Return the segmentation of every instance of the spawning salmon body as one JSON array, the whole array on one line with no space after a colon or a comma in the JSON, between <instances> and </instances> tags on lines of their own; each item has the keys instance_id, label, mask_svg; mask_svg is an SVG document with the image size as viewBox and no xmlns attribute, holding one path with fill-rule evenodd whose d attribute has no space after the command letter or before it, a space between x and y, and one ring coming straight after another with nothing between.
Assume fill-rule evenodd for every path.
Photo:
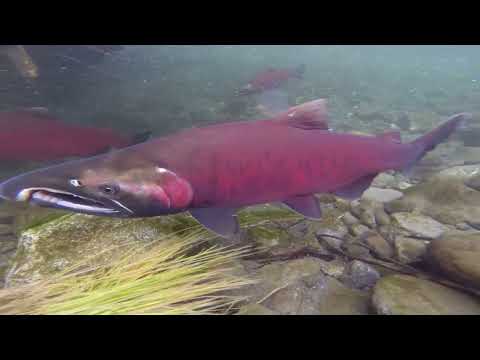
<instances>
[{"instance_id":1,"label":"spawning salmon body","mask_svg":"<svg viewBox=\"0 0 480 360\"><path fill-rule=\"evenodd\" d=\"M417 150L415 146L408 144L400 144L388 138L336 134L322 129L304 129L282 123L268 122L248 123L234 123L187 130L171 136L136 146L134 151L140 156L140 152L150 157L154 154L154 161L189 181L195 191L191 207L236 207L274 201L280 201L299 195L334 191L350 184L357 179L376 174L386 169L399 168L403 167Z\"/></svg>"},{"instance_id":2,"label":"spawning salmon body","mask_svg":"<svg viewBox=\"0 0 480 360\"><path fill-rule=\"evenodd\" d=\"M0 160L8 161L12 160L25 161L42 161L74 156L91 156L110 147L124 147L129 145L131 141L109 129L78 126L64 123L43 112L29 111L0 112Z\"/></svg>"},{"instance_id":3,"label":"spawning salmon body","mask_svg":"<svg viewBox=\"0 0 480 360\"><path fill-rule=\"evenodd\" d=\"M37 205L103 216L144 217L167 215L187 211L201 223L221 236L236 234L239 229L235 214L239 207L272 202L281 202L310 219L321 219L321 210L313 194L318 193L331 193L347 199L359 198L370 185L376 175L382 171L408 169L437 145L444 140L465 120L471 119L473 115L466 113L456 114L443 124L410 143L402 144L399 133L387 133L377 136L363 136L335 133L328 130L325 100L319 99L295 107L268 120L229 123L182 131L175 134L95 157L72 161L19 175L0 184L0 197L8 200L29 202Z\"/></svg>"}]
</instances>

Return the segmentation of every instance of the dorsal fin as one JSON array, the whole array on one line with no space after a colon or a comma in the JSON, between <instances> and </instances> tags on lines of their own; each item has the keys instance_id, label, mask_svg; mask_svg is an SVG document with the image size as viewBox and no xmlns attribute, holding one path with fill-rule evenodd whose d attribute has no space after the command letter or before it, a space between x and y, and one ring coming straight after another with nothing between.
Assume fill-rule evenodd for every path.
<instances>
[{"instance_id":1,"label":"dorsal fin","mask_svg":"<svg viewBox=\"0 0 480 360\"><path fill-rule=\"evenodd\" d=\"M287 123L290 126L305 129L318 129L327 130L329 129L327 108L325 99L318 99L313 101L307 102L291 108L285 112L281 113L276 117L275 121Z\"/></svg>"},{"instance_id":2,"label":"dorsal fin","mask_svg":"<svg viewBox=\"0 0 480 360\"><path fill-rule=\"evenodd\" d=\"M382 134L377 135L378 138L385 139L385 140L397 143L402 143L401 134L399 131L390 131Z\"/></svg>"}]
</instances>

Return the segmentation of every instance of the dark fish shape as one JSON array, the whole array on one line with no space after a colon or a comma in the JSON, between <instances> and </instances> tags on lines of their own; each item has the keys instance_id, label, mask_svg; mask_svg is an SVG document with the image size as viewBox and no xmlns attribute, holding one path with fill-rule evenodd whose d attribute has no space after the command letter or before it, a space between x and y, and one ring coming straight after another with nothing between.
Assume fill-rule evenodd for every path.
<instances>
[{"instance_id":1,"label":"dark fish shape","mask_svg":"<svg viewBox=\"0 0 480 360\"><path fill-rule=\"evenodd\" d=\"M294 107L272 119L228 123L184 130L172 135L155 139L135 146L87 159L73 161L23 174L0 184L0 196L8 200L25 201L42 206L64 209L80 213L117 217L148 217L172 214L188 211L202 224L219 235L228 237L240 230L235 215L239 208L256 204L281 202L309 219L321 219L321 210L313 193L328 193L351 199L360 197L378 173L388 170L408 170L429 151L449 136L463 120L471 118L471 114L463 113L455 115L438 128L410 143L401 143L399 133L388 133L377 136L362 136L328 131L325 100L317 100Z\"/></svg>"},{"instance_id":2,"label":"dark fish shape","mask_svg":"<svg viewBox=\"0 0 480 360\"><path fill-rule=\"evenodd\" d=\"M121 148L144 141L148 138L148 132L132 137L128 137L121 135L110 129L81 126L62 122L52 115L45 108L33 108L0 112L0 161L40 161L53 160L71 157L83 157L92 156L106 151L112 148Z\"/></svg>"},{"instance_id":3,"label":"dark fish shape","mask_svg":"<svg viewBox=\"0 0 480 360\"><path fill-rule=\"evenodd\" d=\"M276 69L270 68L257 74L248 84L238 91L238 95L244 95L256 93L277 88L292 78L302 78L305 71L305 65L301 65L296 68L292 69Z\"/></svg>"}]
</instances>

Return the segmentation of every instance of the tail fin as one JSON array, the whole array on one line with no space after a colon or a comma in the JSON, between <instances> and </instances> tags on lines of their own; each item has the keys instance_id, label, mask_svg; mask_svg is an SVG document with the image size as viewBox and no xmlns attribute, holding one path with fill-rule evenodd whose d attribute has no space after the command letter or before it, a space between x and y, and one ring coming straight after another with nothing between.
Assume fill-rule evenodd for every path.
<instances>
[{"instance_id":1,"label":"tail fin","mask_svg":"<svg viewBox=\"0 0 480 360\"><path fill-rule=\"evenodd\" d=\"M411 167L439 144L446 140L454 131L466 121L469 121L473 116L469 113L460 113L450 117L446 122L430 132L412 142L411 145L413 145L415 149L415 155L404 170L408 172Z\"/></svg>"}]
</instances>

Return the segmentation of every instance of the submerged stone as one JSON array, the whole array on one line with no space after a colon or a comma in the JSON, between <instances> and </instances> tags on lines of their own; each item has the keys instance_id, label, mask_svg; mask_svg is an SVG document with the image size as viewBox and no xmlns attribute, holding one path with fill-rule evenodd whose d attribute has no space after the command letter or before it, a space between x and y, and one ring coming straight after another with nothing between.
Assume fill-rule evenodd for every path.
<instances>
[{"instance_id":1,"label":"submerged stone","mask_svg":"<svg viewBox=\"0 0 480 360\"><path fill-rule=\"evenodd\" d=\"M448 230L444 225L427 216L420 215L403 212L397 213L391 215L399 226L413 235L427 239L437 239Z\"/></svg>"},{"instance_id":2,"label":"submerged stone","mask_svg":"<svg viewBox=\"0 0 480 360\"><path fill-rule=\"evenodd\" d=\"M404 212L410 212L414 211L418 213L432 218L439 222L449 225L454 225L464 222L477 222L480 217L480 192L464 184L464 179L450 178L437 178L415 186L406 190L404 197L386 204L385 208L389 213Z\"/></svg>"},{"instance_id":3,"label":"submerged stone","mask_svg":"<svg viewBox=\"0 0 480 360\"><path fill-rule=\"evenodd\" d=\"M443 239L433 242L429 245L427 255L430 260L449 277L453 280L459 281L473 287L480 288L480 234L475 233L473 234L451 235Z\"/></svg>"},{"instance_id":4,"label":"submerged stone","mask_svg":"<svg viewBox=\"0 0 480 360\"><path fill-rule=\"evenodd\" d=\"M6 285L11 286L38 280L46 276L65 269L94 255L99 255L97 261L104 261L115 253L106 251L114 247L118 248L123 245L140 242L145 244L167 234L189 226L184 223L199 227L193 220L183 217L170 217L139 219L116 219L77 214L69 214L43 224L28 229L20 233L18 248L6 275ZM105 252L105 256L100 255Z\"/></svg>"},{"instance_id":5,"label":"submerged stone","mask_svg":"<svg viewBox=\"0 0 480 360\"><path fill-rule=\"evenodd\" d=\"M399 275L397 274L384 277L378 281L374 288L372 302L375 309L378 314L387 315L459 315L480 314L480 304L479 300L469 295L433 282L405 275Z\"/></svg>"}]
</instances>

